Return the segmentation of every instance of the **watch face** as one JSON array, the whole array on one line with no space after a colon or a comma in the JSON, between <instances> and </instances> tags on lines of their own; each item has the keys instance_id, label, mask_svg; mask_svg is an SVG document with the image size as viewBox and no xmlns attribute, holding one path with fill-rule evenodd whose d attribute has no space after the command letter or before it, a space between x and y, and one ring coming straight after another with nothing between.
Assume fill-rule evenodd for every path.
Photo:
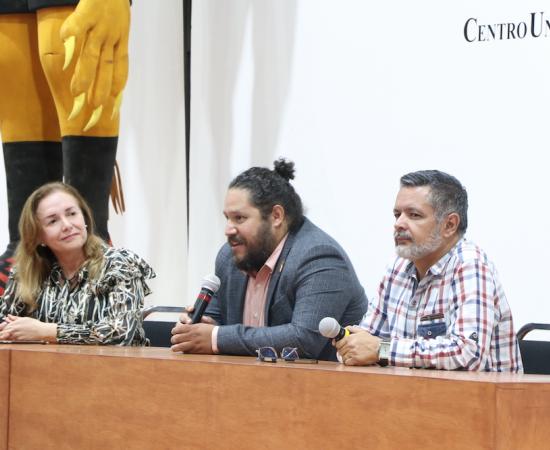
<instances>
[{"instance_id":1,"label":"watch face","mask_svg":"<svg viewBox=\"0 0 550 450\"><path fill-rule=\"evenodd\" d=\"M379 355L379 359L381 360L385 360L389 359L390 347L390 342L381 342L380 344Z\"/></svg>"}]
</instances>

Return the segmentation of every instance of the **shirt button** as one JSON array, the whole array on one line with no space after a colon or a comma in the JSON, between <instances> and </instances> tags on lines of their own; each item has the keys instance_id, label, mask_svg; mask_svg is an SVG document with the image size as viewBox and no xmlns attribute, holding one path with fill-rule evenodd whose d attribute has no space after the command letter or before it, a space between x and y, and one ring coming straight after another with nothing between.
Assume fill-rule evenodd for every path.
<instances>
[{"instance_id":1,"label":"shirt button","mask_svg":"<svg viewBox=\"0 0 550 450\"><path fill-rule=\"evenodd\" d=\"M412 300L411 302L411 306L415 307L417 304L416 300Z\"/></svg>"},{"instance_id":2,"label":"shirt button","mask_svg":"<svg viewBox=\"0 0 550 450\"><path fill-rule=\"evenodd\" d=\"M253 316L256 320L258 317L258 313L254 313Z\"/></svg>"}]
</instances>

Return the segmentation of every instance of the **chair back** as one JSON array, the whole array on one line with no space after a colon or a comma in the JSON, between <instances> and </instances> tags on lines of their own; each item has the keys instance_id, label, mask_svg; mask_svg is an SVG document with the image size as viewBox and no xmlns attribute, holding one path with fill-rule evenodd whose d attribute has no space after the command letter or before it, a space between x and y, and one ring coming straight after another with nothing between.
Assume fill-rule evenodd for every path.
<instances>
[{"instance_id":1,"label":"chair back","mask_svg":"<svg viewBox=\"0 0 550 450\"><path fill-rule=\"evenodd\" d=\"M550 324L534 323L528 323L521 328L517 334L524 370L524 373L529 374L546 374L550 375L550 341L527 340L525 337L529 332L536 330L550 330Z\"/></svg>"},{"instance_id":2,"label":"chair back","mask_svg":"<svg viewBox=\"0 0 550 450\"><path fill-rule=\"evenodd\" d=\"M177 319L171 321L151 320L147 317L154 313L177 313L179 314L183 312L185 308L172 306L154 306L143 309L143 326L146 336L149 340L152 347L171 347L171 331L174 326Z\"/></svg>"}]
</instances>

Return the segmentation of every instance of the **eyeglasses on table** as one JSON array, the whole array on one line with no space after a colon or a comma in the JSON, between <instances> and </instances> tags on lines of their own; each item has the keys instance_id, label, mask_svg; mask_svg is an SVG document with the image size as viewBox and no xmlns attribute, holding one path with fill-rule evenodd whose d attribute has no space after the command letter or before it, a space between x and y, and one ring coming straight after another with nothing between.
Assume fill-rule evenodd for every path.
<instances>
[{"instance_id":1,"label":"eyeglasses on table","mask_svg":"<svg viewBox=\"0 0 550 450\"><path fill-rule=\"evenodd\" d=\"M280 358L286 362L303 363L315 363L319 362L315 359L300 358L296 347L283 347L280 353ZM257 359L263 362L267 362L276 363L278 359L278 354L274 347L261 347L255 351L258 355Z\"/></svg>"},{"instance_id":2,"label":"eyeglasses on table","mask_svg":"<svg viewBox=\"0 0 550 450\"><path fill-rule=\"evenodd\" d=\"M257 352L259 361L268 362L277 362L278 354L274 347L261 347L255 351ZM282 360L289 361L294 361L299 358L298 353L298 349L295 347L284 347L281 351L280 356Z\"/></svg>"}]
</instances>

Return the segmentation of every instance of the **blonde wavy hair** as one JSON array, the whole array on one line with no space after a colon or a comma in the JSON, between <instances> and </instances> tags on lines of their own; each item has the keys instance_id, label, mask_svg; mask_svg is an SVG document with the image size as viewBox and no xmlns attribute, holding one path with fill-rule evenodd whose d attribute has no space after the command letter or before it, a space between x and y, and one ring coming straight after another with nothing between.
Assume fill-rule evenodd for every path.
<instances>
[{"instance_id":1,"label":"blonde wavy hair","mask_svg":"<svg viewBox=\"0 0 550 450\"><path fill-rule=\"evenodd\" d=\"M43 185L32 193L24 204L21 214L19 224L20 240L15 253L15 279L17 283L16 294L27 306L27 313L35 310L37 306L37 298L41 291L44 282L49 276L56 258L49 248L40 246L42 227L37 216L37 209L42 200L55 192L63 192L73 197L76 201L83 215L87 229L87 239L83 247L85 259L82 267L87 267L90 279L96 279L101 272L104 262L103 240L94 234L94 223L91 210L79 192L71 186L60 182L54 182Z\"/></svg>"}]
</instances>

